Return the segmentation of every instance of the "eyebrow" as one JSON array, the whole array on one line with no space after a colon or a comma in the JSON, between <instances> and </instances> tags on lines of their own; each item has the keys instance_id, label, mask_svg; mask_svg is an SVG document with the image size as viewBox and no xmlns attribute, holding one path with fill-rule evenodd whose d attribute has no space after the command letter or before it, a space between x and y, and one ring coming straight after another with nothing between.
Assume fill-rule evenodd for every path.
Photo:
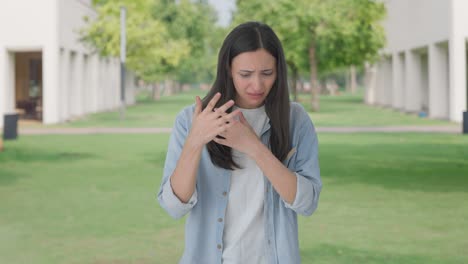
<instances>
[{"instance_id":1,"label":"eyebrow","mask_svg":"<svg viewBox=\"0 0 468 264\"><path fill-rule=\"evenodd\" d=\"M238 71L240 72L251 73L255 72L255 70L250 70L242 69ZM263 69L265 70L261 70L261 72L266 72L273 71L273 69Z\"/></svg>"}]
</instances>

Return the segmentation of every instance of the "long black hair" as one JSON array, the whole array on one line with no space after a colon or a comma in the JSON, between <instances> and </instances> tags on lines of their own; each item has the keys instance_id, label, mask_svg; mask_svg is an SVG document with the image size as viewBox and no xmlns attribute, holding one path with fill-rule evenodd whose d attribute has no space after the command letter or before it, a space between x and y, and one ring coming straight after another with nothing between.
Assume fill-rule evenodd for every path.
<instances>
[{"instance_id":1,"label":"long black hair","mask_svg":"<svg viewBox=\"0 0 468 264\"><path fill-rule=\"evenodd\" d=\"M290 148L289 131L289 114L290 103L287 82L287 69L283 49L281 43L275 33L268 25L258 22L248 22L239 25L230 32L225 39L219 52L218 57L217 73L215 81L211 89L203 99L203 109L217 92L221 92L221 97L215 107L219 107L231 99L235 101L236 93L231 74L231 65L233 58L242 53L264 49L276 59L277 76L272 88L267 96L265 100L265 111L270 120L271 131L269 141L270 148L273 154L281 161L285 159ZM231 148L212 141L207 144L207 148L213 163L219 167L226 169L232 170L239 167L233 160ZM227 111L231 112L232 108Z\"/></svg>"}]
</instances>

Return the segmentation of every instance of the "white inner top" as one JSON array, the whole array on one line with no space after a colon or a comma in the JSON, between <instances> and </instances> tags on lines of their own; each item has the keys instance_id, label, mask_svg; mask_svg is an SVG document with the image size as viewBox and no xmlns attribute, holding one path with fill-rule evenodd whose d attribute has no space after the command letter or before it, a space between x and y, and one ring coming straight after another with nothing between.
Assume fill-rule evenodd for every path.
<instances>
[{"instance_id":1,"label":"white inner top","mask_svg":"<svg viewBox=\"0 0 468 264\"><path fill-rule=\"evenodd\" d=\"M228 197L228 203L225 216L225 224L223 236L223 242L224 246L222 258L224 264L257 263L266 263L265 250L264 211L264 181L262 172L255 162L243 153L233 150L233 159L241 168L233 171L231 178L230 190ZM257 135L260 136L261 130L268 121L264 106L254 109L241 109L242 113Z\"/></svg>"}]
</instances>

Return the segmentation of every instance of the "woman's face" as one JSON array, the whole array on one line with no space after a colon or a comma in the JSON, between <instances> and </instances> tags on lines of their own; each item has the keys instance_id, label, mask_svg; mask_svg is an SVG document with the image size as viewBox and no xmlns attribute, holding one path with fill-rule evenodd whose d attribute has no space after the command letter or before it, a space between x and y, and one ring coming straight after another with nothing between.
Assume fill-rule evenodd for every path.
<instances>
[{"instance_id":1,"label":"woman's face","mask_svg":"<svg viewBox=\"0 0 468 264\"><path fill-rule=\"evenodd\" d=\"M231 66L231 72L236 92L235 102L238 107L250 109L259 107L264 104L264 102L272 87L277 77L276 60L273 56L264 49L260 49L255 51L242 53L233 58Z\"/></svg>"}]
</instances>

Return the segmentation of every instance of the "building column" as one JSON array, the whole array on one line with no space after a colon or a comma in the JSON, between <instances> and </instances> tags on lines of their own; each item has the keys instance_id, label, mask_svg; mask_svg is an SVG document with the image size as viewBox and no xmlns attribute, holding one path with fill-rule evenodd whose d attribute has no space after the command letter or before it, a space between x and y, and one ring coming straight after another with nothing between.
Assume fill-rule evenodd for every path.
<instances>
[{"instance_id":1,"label":"building column","mask_svg":"<svg viewBox=\"0 0 468 264\"><path fill-rule=\"evenodd\" d=\"M429 110L429 67L428 54L427 47L424 52L417 57L419 57L420 65L420 83L421 101L420 110L421 110L427 113Z\"/></svg>"},{"instance_id":2,"label":"building column","mask_svg":"<svg viewBox=\"0 0 468 264\"><path fill-rule=\"evenodd\" d=\"M449 56L450 60L449 64L450 74L449 72L450 86L449 99L450 105L449 112L450 120L458 122L462 122L462 115L463 111L466 111L466 100L467 96L466 89L466 61L465 38L450 38L450 45Z\"/></svg>"},{"instance_id":3,"label":"building column","mask_svg":"<svg viewBox=\"0 0 468 264\"><path fill-rule=\"evenodd\" d=\"M69 118L70 114L69 110L68 93L68 88L70 84L69 82L70 78L69 68L70 64L70 52L67 50L62 48L60 51L60 81L59 98L60 104L59 111L60 121L65 121Z\"/></svg>"},{"instance_id":4,"label":"building column","mask_svg":"<svg viewBox=\"0 0 468 264\"><path fill-rule=\"evenodd\" d=\"M365 73L365 97L364 99L366 104L374 105L376 102L376 98L375 100L376 94L376 86L377 80L376 71L376 65L372 65L366 62L365 67Z\"/></svg>"},{"instance_id":5,"label":"building column","mask_svg":"<svg viewBox=\"0 0 468 264\"><path fill-rule=\"evenodd\" d=\"M392 66L393 74L393 82L392 107L396 109L403 109L404 103L405 78L404 64L404 54L400 53L393 53L393 62Z\"/></svg>"},{"instance_id":6,"label":"building column","mask_svg":"<svg viewBox=\"0 0 468 264\"><path fill-rule=\"evenodd\" d=\"M449 41L449 70L450 68L449 77L450 86L449 99L449 112L450 120L458 122L461 122L463 118L463 111L467 110L467 76L466 38L464 34L467 20L466 13L465 11L468 7L468 1L464 0L452 0L451 12L450 16L452 20L451 23L451 29Z\"/></svg>"},{"instance_id":7,"label":"building column","mask_svg":"<svg viewBox=\"0 0 468 264\"><path fill-rule=\"evenodd\" d=\"M101 111L106 110L105 97L105 90L106 86L105 73L104 68L105 70L105 60L104 58L100 58L99 61L99 84L98 95L99 93L98 100L98 111Z\"/></svg>"},{"instance_id":8,"label":"building column","mask_svg":"<svg viewBox=\"0 0 468 264\"><path fill-rule=\"evenodd\" d=\"M82 69L83 75L83 85L82 83L83 89L83 95L82 106L83 114L87 114L90 113L90 100L91 96L90 85L90 59L88 55L87 54L83 54L83 65Z\"/></svg>"},{"instance_id":9,"label":"building column","mask_svg":"<svg viewBox=\"0 0 468 264\"><path fill-rule=\"evenodd\" d=\"M382 101L384 106L391 106L392 104L393 90L393 68L392 57L388 57L386 56L384 60L384 71L383 90L382 97L383 95Z\"/></svg>"},{"instance_id":10,"label":"building column","mask_svg":"<svg viewBox=\"0 0 468 264\"><path fill-rule=\"evenodd\" d=\"M68 89L69 93L68 94L68 98L67 98L69 103L70 115L71 118L76 117L78 113L77 108L77 89L78 91L77 81L80 77L76 75L77 71L76 69L77 67L77 53L74 51L70 51L70 55L69 74Z\"/></svg>"},{"instance_id":11,"label":"building column","mask_svg":"<svg viewBox=\"0 0 468 264\"><path fill-rule=\"evenodd\" d=\"M57 123L60 121L59 110L59 100L60 102L59 93L59 57L60 55L59 48L55 43L44 47L43 53L43 123L48 124Z\"/></svg>"},{"instance_id":12,"label":"building column","mask_svg":"<svg viewBox=\"0 0 468 264\"><path fill-rule=\"evenodd\" d=\"M85 53L81 54L82 58L82 65L81 69L82 75L82 100L81 104L82 114L83 115L87 114L89 112L88 108L89 100L89 90L88 92L89 84L89 79L88 81L89 76L88 73L89 73L88 69L89 69L88 57Z\"/></svg>"},{"instance_id":13,"label":"building column","mask_svg":"<svg viewBox=\"0 0 468 264\"><path fill-rule=\"evenodd\" d=\"M406 70L405 99L404 110L408 112L419 112L421 104L421 95L420 78L421 80L420 71L420 64L418 56L420 56L414 51L409 50L405 52L406 62L405 70Z\"/></svg>"},{"instance_id":14,"label":"building column","mask_svg":"<svg viewBox=\"0 0 468 264\"><path fill-rule=\"evenodd\" d=\"M111 59L110 65L110 69L108 69L112 72L110 74L112 77L111 83L112 103L112 109L114 109L119 108L121 103L120 100L120 73L119 69L118 60L116 59Z\"/></svg>"},{"instance_id":15,"label":"building column","mask_svg":"<svg viewBox=\"0 0 468 264\"><path fill-rule=\"evenodd\" d=\"M77 116L82 116L84 111L83 110L83 88L84 90L83 83L84 76L83 71L83 54L79 52L78 52L75 55L74 75L76 76L74 80L75 81L74 86L75 91L74 92L75 97L71 99L73 99L75 103L75 113L73 113Z\"/></svg>"},{"instance_id":16,"label":"building column","mask_svg":"<svg viewBox=\"0 0 468 264\"><path fill-rule=\"evenodd\" d=\"M118 108L120 107L122 103L121 96L121 87L120 82L121 84L120 69L120 63L119 59L115 59L113 63L114 67L113 68L114 75L115 77L114 86L115 96L116 108ZM125 78L127 77L125 72L124 71L125 77ZM126 78L125 80L124 85L126 81Z\"/></svg>"},{"instance_id":17,"label":"building column","mask_svg":"<svg viewBox=\"0 0 468 264\"><path fill-rule=\"evenodd\" d=\"M0 48L0 127L3 127L4 119L4 115L7 111L5 105L6 105L7 91L7 90L9 86L8 74L7 69L11 68L15 68L8 65L8 54L6 50L7 49Z\"/></svg>"},{"instance_id":18,"label":"building column","mask_svg":"<svg viewBox=\"0 0 468 264\"><path fill-rule=\"evenodd\" d=\"M89 59L89 68L90 74L89 78L90 82L90 111L94 113L98 111L98 101L99 93L98 95L99 89L99 57L97 54L93 54Z\"/></svg>"},{"instance_id":19,"label":"building column","mask_svg":"<svg viewBox=\"0 0 468 264\"><path fill-rule=\"evenodd\" d=\"M381 58L378 63L377 65L376 78L376 83L375 98L376 104L381 106L384 102L383 97L383 93L385 84L385 76L384 78L385 72L385 68L383 58Z\"/></svg>"},{"instance_id":20,"label":"building column","mask_svg":"<svg viewBox=\"0 0 468 264\"><path fill-rule=\"evenodd\" d=\"M448 99L448 91L449 87L448 76L448 54L446 45L436 44L431 44L429 47L429 117L433 118L444 119L448 119L449 117L448 108L449 110Z\"/></svg>"},{"instance_id":21,"label":"building column","mask_svg":"<svg viewBox=\"0 0 468 264\"><path fill-rule=\"evenodd\" d=\"M1 49L0 52L0 127L3 127L4 118L4 114L14 113L16 108L15 101L15 52L9 52L5 49Z\"/></svg>"}]
</instances>

